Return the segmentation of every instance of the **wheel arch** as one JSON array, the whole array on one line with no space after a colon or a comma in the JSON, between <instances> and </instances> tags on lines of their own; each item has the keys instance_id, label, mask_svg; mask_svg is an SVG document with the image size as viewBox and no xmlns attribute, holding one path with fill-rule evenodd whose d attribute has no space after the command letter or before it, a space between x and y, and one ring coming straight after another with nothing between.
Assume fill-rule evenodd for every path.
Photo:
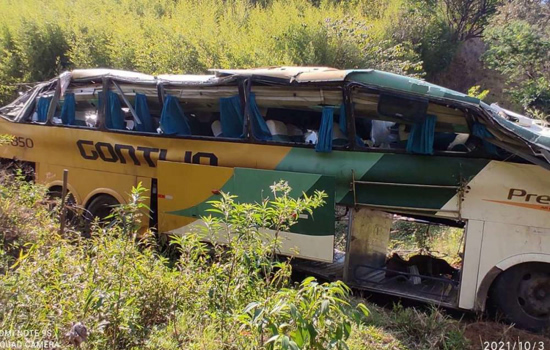
<instances>
[{"instance_id":1,"label":"wheel arch","mask_svg":"<svg viewBox=\"0 0 550 350\"><path fill-rule=\"evenodd\" d=\"M501 261L488 271L488 272L484 277L479 286L476 296L476 300L475 309L479 311L485 310L490 291L496 279L499 275L512 267L522 264L533 263L541 263L550 265L550 254L540 253L528 253L526 254L520 254L509 257Z\"/></svg>"},{"instance_id":2,"label":"wheel arch","mask_svg":"<svg viewBox=\"0 0 550 350\"><path fill-rule=\"evenodd\" d=\"M81 204L84 202L81 202L81 198L78 193L73 186L68 183L67 185L67 189L68 193L71 193L75 200L77 204ZM55 188L57 188L62 189L63 185L63 181L57 180L46 184L46 188L50 191Z\"/></svg>"},{"instance_id":3,"label":"wheel arch","mask_svg":"<svg viewBox=\"0 0 550 350\"><path fill-rule=\"evenodd\" d=\"M120 204L125 204L126 202L122 196L115 191L111 189L107 188L98 188L91 192L87 195L83 202L83 206L88 209L89 204L96 198L101 195L108 195L112 197L117 200Z\"/></svg>"}]
</instances>

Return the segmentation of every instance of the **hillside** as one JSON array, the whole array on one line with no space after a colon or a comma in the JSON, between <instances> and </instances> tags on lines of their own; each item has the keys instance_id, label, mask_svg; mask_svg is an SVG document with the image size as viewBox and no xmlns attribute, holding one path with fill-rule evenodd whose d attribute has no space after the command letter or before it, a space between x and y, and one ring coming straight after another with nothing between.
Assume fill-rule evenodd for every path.
<instances>
[{"instance_id":1,"label":"hillside","mask_svg":"<svg viewBox=\"0 0 550 350\"><path fill-rule=\"evenodd\" d=\"M145 73L203 73L210 68L240 68L282 65L323 65L341 68L375 68L420 77L465 92L472 86L480 85L480 90L490 89L489 101L499 100L505 105L541 118L550 112L550 69L548 65L550 42L550 6L547 1L513 0L369 0L340 1L336 0L202 0L174 1L122 0L116 1L54 0L50 1L32 0L22 1L0 0L0 102L4 103L28 83L51 78L61 71L74 68L107 67L141 71Z\"/></svg>"}]
</instances>

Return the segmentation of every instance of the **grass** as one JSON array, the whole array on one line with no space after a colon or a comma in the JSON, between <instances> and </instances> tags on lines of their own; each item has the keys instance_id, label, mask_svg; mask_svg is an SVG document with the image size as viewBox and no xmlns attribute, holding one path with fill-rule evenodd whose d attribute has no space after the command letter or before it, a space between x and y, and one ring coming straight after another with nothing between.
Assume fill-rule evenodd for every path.
<instances>
[{"instance_id":1,"label":"grass","mask_svg":"<svg viewBox=\"0 0 550 350\"><path fill-rule=\"evenodd\" d=\"M41 335L39 340L49 340L64 348L72 348L67 334L76 322L86 326L87 334L80 349L284 349L286 344L294 344L301 349L348 348L353 350L366 349L464 349L467 345L463 325L436 309L420 310L398 306L387 310L367 302L367 316L356 305L363 300L351 298L344 286L330 284L320 285L310 278L300 285L288 279L288 265L279 265L281 273L257 270L270 259L271 246L255 245L257 241L234 242L235 246L217 252L208 249L192 234L171 244L180 254L175 261L163 256L155 240L150 236L139 238L135 234L140 212L139 193L135 193L130 205L119 208L115 215L118 224L108 227L93 226L92 239L83 239L77 232L69 230L65 236L58 236L58 211L49 209L44 188L4 174L0 182L0 226L4 244L0 252L10 258L3 261L4 272L0 277L0 329L32 330ZM243 217L258 209L245 205L236 207L227 203L216 208L234 208ZM316 328L301 344L297 331ZM318 346L306 340L312 333L322 342ZM329 346L330 339L341 339L340 345ZM18 242L18 253L14 254L12 242ZM236 216L232 225L249 225L246 221L239 224ZM287 209L300 204L288 202ZM333 294L340 296L333 300L327 297ZM233 272L228 274L233 262Z\"/></svg>"}]
</instances>

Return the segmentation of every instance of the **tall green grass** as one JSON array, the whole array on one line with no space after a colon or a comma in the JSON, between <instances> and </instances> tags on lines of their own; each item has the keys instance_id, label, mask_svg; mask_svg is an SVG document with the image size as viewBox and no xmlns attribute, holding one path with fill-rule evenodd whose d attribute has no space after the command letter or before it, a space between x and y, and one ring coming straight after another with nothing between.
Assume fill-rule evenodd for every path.
<instances>
[{"instance_id":1,"label":"tall green grass","mask_svg":"<svg viewBox=\"0 0 550 350\"><path fill-rule=\"evenodd\" d=\"M64 69L106 67L141 71L147 73L203 73L210 68L241 68L282 65L323 65L341 68L380 68L406 74L422 74L420 58L407 42L395 42L388 31L390 25L395 25L403 1L358 1L345 2L326 0L315 2L296 0L251 1L247 0L179 0L120 0L116 1L56 0L28 0L24 1L0 0L0 102L5 103L16 87L16 83L49 79Z\"/></svg>"}]
</instances>

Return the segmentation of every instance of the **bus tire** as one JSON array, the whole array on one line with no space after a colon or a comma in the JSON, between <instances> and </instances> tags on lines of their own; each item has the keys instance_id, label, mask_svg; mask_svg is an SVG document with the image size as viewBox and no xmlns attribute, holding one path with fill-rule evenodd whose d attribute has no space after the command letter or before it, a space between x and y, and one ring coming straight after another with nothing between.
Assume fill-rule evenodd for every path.
<instances>
[{"instance_id":1,"label":"bus tire","mask_svg":"<svg viewBox=\"0 0 550 350\"><path fill-rule=\"evenodd\" d=\"M87 215L91 221L98 217L102 221L111 214L113 207L120 204L115 198L109 195L105 194L100 194L93 198L90 202L87 207Z\"/></svg>"},{"instance_id":2,"label":"bus tire","mask_svg":"<svg viewBox=\"0 0 550 350\"><path fill-rule=\"evenodd\" d=\"M550 265L542 263L524 263L512 267L500 274L495 280L490 298L497 315L501 315L507 322L512 323L521 328L537 332L550 327Z\"/></svg>"}]
</instances>

